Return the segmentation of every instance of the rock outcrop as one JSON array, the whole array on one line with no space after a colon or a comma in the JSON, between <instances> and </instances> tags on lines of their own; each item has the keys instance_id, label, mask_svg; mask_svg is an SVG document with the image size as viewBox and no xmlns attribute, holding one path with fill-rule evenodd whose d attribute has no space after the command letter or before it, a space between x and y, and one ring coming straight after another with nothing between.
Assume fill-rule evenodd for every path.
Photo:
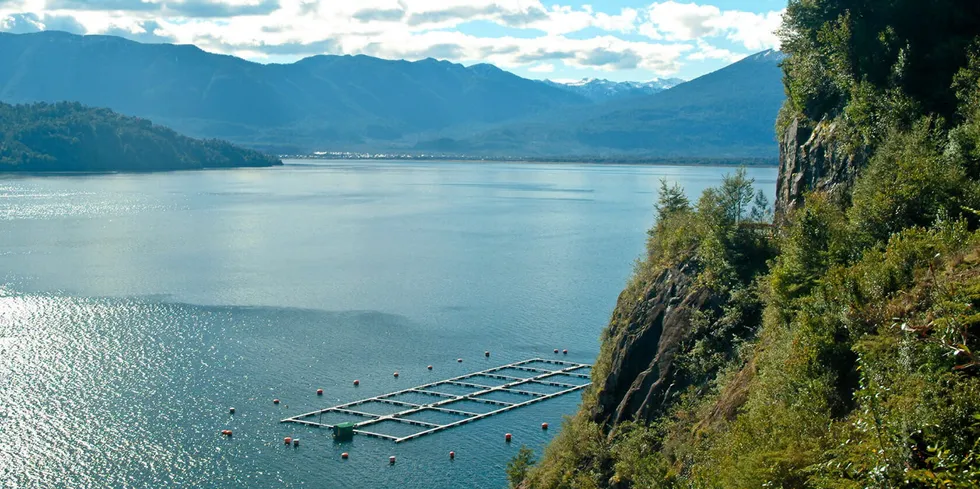
<instances>
[{"instance_id":1,"label":"rock outcrop","mask_svg":"<svg viewBox=\"0 0 980 489\"><path fill-rule=\"evenodd\" d=\"M693 319L696 313L718 318L729 297L698 283L700 270L695 259L691 258L673 267L660 270L645 284L641 297L627 296L636 292L628 290L621 295L611 321L606 341L610 350L608 375L597 384L597 402L591 413L593 420L610 427L626 421L652 421L663 415L691 381L680 373L676 360L698 339ZM837 199L846 199L858 174L868 161L870 149L849 146L838 121L828 120L815 124L797 117L780 136L781 159L777 187L777 218L800 206L807 193L813 191L825 192ZM726 394L726 401L713 416L718 419L729 418L744 400L744 392L736 390ZM751 378L750 371L746 371L745 381Z\"/></svg>"},{"instance_id":2,"label":"rock outcrop","mask_svg":"<svg viewBox=\"0 0 980 489\"><path fill-rule=\"evenodd\" d=\"M812 191L820 191L828 193L833 198L846 198L859 172L868 161L869 148L852 149L843 139L840 134L839 121L822 121L814 125L800 118L796 118L782 134L779 142L780 158L780 165L777 183L776 206L776 217L782 216L801 205L806 193Z\"/></svg>"},{"instance_id":3,"label":"rock outcrop","mask_svg":"<svg viewBox=\"0 0 980 489\"><path fill-rule=\"evenodd\" d=\"M687 385L679 385L675 358L692 332L692 315L697 311L719 311L725 299L695 281L699 271L693 260L688 260L675 267L663 270L645 287L642 298L636 301L621 295L612 319L608 339L613 344L611 367L604 383L599 387L597 404L592 415L595 421L605 424L614 424L634 420L650 421L658 417L684 389Z\"/></svg>"}]
</instances>

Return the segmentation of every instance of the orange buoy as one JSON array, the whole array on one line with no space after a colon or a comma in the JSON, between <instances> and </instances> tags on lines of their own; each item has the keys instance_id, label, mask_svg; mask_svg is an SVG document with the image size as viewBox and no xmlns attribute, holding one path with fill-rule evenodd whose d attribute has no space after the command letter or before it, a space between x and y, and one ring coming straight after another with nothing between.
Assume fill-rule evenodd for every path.
<instances>
[{"instance_id":1,"label":"orange buoy","mask_svg":"<svg viewBox=\"0 0 980 489\"><path fill-rule=\"evenodd\" d=\"M396 371L397 372L393 372L395 373L393 374L395 378L398 378L399 377L399 373Z\"/></svg>"},{"instance_id":2,"label":"orange buoy","mask_svg":"<svg viewBox=\"0 0 980 489\"><path fill-rule=\"evenodd\" d=\"M489 358L491 356L489 351L485 351L485 357Z\"/></svg>"},{"instance_id":3,"label":"orange buoy","mask_svg":"<svg viewBox=\"0 0 980 489\"><path fill-rule=\"evenodd\" d=\"M236 408L232 407L229 409L229 413L231 414L235 414L235 409Z\"/></svg>"},{"instance_id":4,"label":"orange buoy","mask_svg":"<svg viewBox=\"0 0 980 489\"><path fill-rule=\"evenodd\" d=\"M354 380L353 385L355 386L359 386L359 380Z\"/></svg>"},{"instance_id":5,"label":"orange buoy","mask_svg":"<svg viewBox=\"0 0 980 489\"><path fill-rule=\"evenodd\" d=\"M569 350L565 349L561 352L566 355L568 354L568 351Z\"/></svg>"},{"instance_id":6,"label":"orange buoy","mask_svg":"<svg viewBox=\"0 0 980 489\"><path fill-rule=\"evenodd\" d=\"M450 460L454 460L455 458L455 452L450 450L449 455Z\"/></svg>"},{"instance_id":7,"label":"orange buoy","mask_svg":"<svg viewBox=\"0 0 980 489\"><path fill-rule=\"evenodd\" d=\"M542 423L541 428L544 430L548 430L549 426L548 423Z\"/></svg>"},{"instance_id":8,"label":"orange buoy","mask_svg":"<svg viewBox=\"0 0 980 489\"><path fill-rule=\"evenodd\" d=\"M284 440L285 445L290 445L292 441L292 438L290 437L285 437Z\"/></svg>"},{"instance_id":9,"label":"orange buoy","mask_svg":"<svg viewBox=\"0 0 980 489\"><path fill-rule=\"evenodd\" d=\"M234 433L230 430L222 430L221 433L222 435L230 437Z\"/></svg>"},{"instance_id":10,"label":"orange buoy","mask_svg":"<svg viewBox=\"0 0 980 489\"><path fill-rule=\"evenodd\" d=\"M341 455L341 458L345 460L347 460L349 458L349 454L347 452L343 452Z\"/></svg>"},{"instance_id":11,"label":"orange buoy","mask_svg":"<svg viewBox=\"0 0 980 489\"><path fill-rule=\"evenodd\" d=\"M554 349L554 353L556 354L560 352L559 351L558 349Z\"/></svg>"},{"instance_id":12,"label":"orange buoy","mask_svg":"<svg viewBox=\"0 0 980 489\"><path fill-rule=\"evenodd\" d=\"M462 360L464 359L461 358L457 359L458 364L459 363L461 363L464 361Z\"/></svg>"},{"instance_id":13,"label":"orange buoy","mask_svg":"<svg viewBox=\"0 0 980 489\"><path fill-rule=\"evenodd\" d=\"M321 388L322 389L317 389L316 394L319 395L323 395L323 389Z\"/></svg>"},{"instance_id":14,"label":"orange buoy","mask_svg":"<svg viewBox=\"0 0 980 489\"><path fill-rule=\"evenodd\" d=\"M273 402L274 404L278 405L280 402L280 400L278 399L274 399Z\"/></svg>"},{"instance_id":15,"label":"orange buoy","mask_svg":"<svg viewBox=\"0 0 980 489\"><path fill-rule=\"evenodd\" d=\"M292 442L294 447L298 447L299 445L300 440L298 439L293 439Z\"/></svg>"},{"instance_id":16,"label":"orange buoy","mask_svg":"<svg viewBox=\"0 0 980 489\"><path fill-rule=\"evenodd\" d=\"M512 436L510 433L506 433L505 436L505 441L507 442L511 442L512 438Z\"/></svg>"},{"instance_id":17,"label":"orange buoy","mask_svg":"<svg viewBox=\"0 0 980 489\"><path fill-rule=\"evenodd\" d=\"M396 457L394 456L390 456L389 459L389 463L393 465L396 463Z\"/></svg>"},{"instance_id":18,"label":"orange buoy","mask_svg":"<svg viewBox=\"0 0 980 489\"><path fill-rule=\"evenodd\" d=\"M427 368L429 370L433 370L433 366L432 365L428 365Z\"/></svg>"}]
</instances>

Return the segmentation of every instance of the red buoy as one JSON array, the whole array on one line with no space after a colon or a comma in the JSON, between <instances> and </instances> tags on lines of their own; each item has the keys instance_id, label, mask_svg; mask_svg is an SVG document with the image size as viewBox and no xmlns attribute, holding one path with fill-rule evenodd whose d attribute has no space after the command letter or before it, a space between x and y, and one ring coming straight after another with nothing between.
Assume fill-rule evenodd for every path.
<instances>
[{"instance_id":1,"label":"red buoy","mask_svg":"<svg viewBox=\"0 0 980 489\"><path fill-rule=\"evenodd\" d=\"M512 438L512 436L510 433L506 433L505 436L505 441L507 442L511 442Z\"/></svg>"},{"instance_id":2,"label":"red buoy","mask_svg":"<svg viewBox=\"0 0 980 489\"><path fill-rule=\"evenodd\" d=\"M560 352L559 351L558 349L554 349L554 353L556 354Z\"/></svg>"},{"instance_id":3,"label":"red buoy","mask_svg":"<svg viewBox=\"0 0 980 489\"><path fill-rule=\"evenodd\" d=\"M359 380L354 380L353 385L355 386L359 386Z\"/></svg>"},{"instance_id":4,"label":"red buoy","mask_svg":"<svg viewBox=\"0 0 980 489\"><path fill-rule=\"evenodd\" d=\"M389 458L389 462L392 466L393 465L396 463L396 457L394 456L390 456Z\"/></svg>"},{"instance_id":5,"label":"red buoy","mask_svg":"<svg viewBox=\"0 0 980 489\"><path fill-rule=\"evenodd\" d=\"M221 433L222 435L230 437L234 433L230 430L222 430Z\"/></svg>"},{"instance_id":6,"label":"red buoy","mask_svg":"<svg viewBox=\"0 0 980 489\"><path fill-rule=\"evenodd\" d=\"M319 395L323 395L323 389L321 388L322 389L317 389L316 394Z\"/></svg>"},{"instance_id":7,"label":"red buoy","mask_svg":"<svg viewBox=\"0 0 980 489\"><path fill-rule=\"evenodd\" d=\"M284 440L284 444L286 445L290 445L292 442L292 438L290 437L285 437Z\"/></svg>"},{"instance_id":8,"label":"red buoy","mask_svg":"<svg viewBox=\"0 0 980 489\"><path fill-rule=\"evenodd\" d=\"M485 357L489 358L490 357L490 353L489 351L485 351Z\"/></svg>"},{"instance_id":9,"label":"red buoy","mask_svg":"<svg viewBox=\"0 0 980 489\"><path fill-rule=\"evenodd\" d=\"M450 451L449 454L449 458L452 460L456 459L455 458L455 453L454 451Z\"/></svg>"},{"instance_id":10,"label":"red buoy","mask_svg":"<svg viewBox=\"0 0 980 489\"><path fill-rule=\"evenodd\" d=\"M566 355L568 354L568 351L569 350L565 349L561 352Z\"/></svg>"},{"instance_id":11,"label":"red buoy","mask_svg":"<svg viewBox=\"0 0 980 489\"><path fill-rule=\"evenodd\" d=\"M428 365L427 368L429 370L433 370L433 366L432 365Z\"/></svg>"},{"instance_id":12,"label":"red buoy","mask_svg":"<svg viewBox=\"0 0 980 489\"><path fill-rule=\"evenodd\" d=\"M398 378L399 377L399 373L396 371L397 372L393 372L395 373L393 374L395 378Z\"/></svg>"},{"instance_id":13,"label":"red buoy","mask_svg":"<svg viewBox=\"0 0 980 489\"><path fill-rule=\"evenodd\" d=\"M548 423L542 423L541 427L542 427L543 430L548 430L549 426Z\"/></svg>"},{"instance_id":14,"label":"red buoy","mask_svg":"<svg viewBox=\"0 0 980 489\"><path fill-rule=\"evenodd\" d=\"M278 399L274 399L273 402L274 404L278 405L280 402L280 400Z\"/></svg>"},{"instance_id":15,"label":"red buoy","mask_svg":"<svg viewBox=\"0 0 980 489\"><path fill-rule=\"evenodd\" d=\"M343 452L341 455L341 458L345 460L349 458L349 454L347 452Z\"/></svg>"}]
</instances>

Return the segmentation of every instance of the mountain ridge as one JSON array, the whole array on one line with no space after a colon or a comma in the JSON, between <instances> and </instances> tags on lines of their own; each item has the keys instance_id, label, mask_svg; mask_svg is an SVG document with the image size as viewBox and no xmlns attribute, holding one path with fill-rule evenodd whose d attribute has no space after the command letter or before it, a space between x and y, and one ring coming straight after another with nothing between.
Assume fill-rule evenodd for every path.
<instances>
[{"instance_id":1,"label":"mountain ridge","mask_svg":"<svg viewBox=\"0 0 980 489\"><path fill-rule=\"evenodd\" d=\"M614 154L635 156L642 155L701 157L755 157L770 158L778 155L778 147L773 130L779 109L785 99L780 66L783 57L776 52L767 50L745 58L731 65L653 95L614 100L603 104L571 108L548 119L526 120L499 126L485 132L460 138L446 137L422 142L416 147L426 150L458 150L464 148L477 148L485 152L505 152L525 148L560 147L571 153L604 157Z\"/></svg>"},{"instance_id":2,"label":"mountain ridge","mask_svg":"<svg viewBox=\"0 0 980 489\"><path fill-rule=\"evenodd\" d=\"M74 101L148 119L194 137L215 138L283 153L311 153L315 151L447 151L478 156L614 156L772 157L776 151L775 141L761 142L735 134L724 142L713 131L705 132L691 125L674 129L659 120L671 114L661 114L652 121L633 118L633 109L657 105L664 94L714 101L718 107L680 101L673 104L688 111L683 117L715 119L721 127L741 117L760 120L771 128L777 109L755 99L749 101L736 89L713 94L676 92L691 81L656 94L594 100L588 96L517 75L485 63L470 66L429 58L417 61L388 60L362 55L315 55L287 64L262 64L226 55L212 54L191 45L144 44L112 36L80 36L59 31L28 34L0 34L0 100L12 103ZM760 70L757 75L769 78L770 99L783 96L776 75ZM726 112L726 106L740 107L751 112L743 115ZM596 136L589 125L594 118L605 133Z\"/></svg>"}]
</instances>

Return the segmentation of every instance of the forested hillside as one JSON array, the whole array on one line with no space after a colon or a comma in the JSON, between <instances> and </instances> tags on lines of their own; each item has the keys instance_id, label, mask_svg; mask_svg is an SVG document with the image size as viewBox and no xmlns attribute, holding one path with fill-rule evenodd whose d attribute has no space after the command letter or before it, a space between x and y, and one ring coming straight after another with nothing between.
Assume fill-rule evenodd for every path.
<instances>
[{"instance_id":1,"label":"forested hillside","mask_svg":"<svg viewBox=\"0 0 980 489\"><path fill-rule=\"evenodd\" d=\"M535 488L980 488L980 149L980 5L971 0L912 1L908 0L791 0L781 35L788 58L783 65L788 98L777 125L782 157L774 226L744 173L731 174L722 186L689 203L680 189L663 186L646 256L639 262L602 337L602 347L581 409L532 468L526 453L510 467L512 484Z\"/></svg>"},{"instance_id":2,"label":"forested hillside","mask_svg":"<svg viewBox=\"0 0 980 489\"><path fill-rule=\"evenodd\" d=\"M237 147L224 141L191 139L147 120L122 116L107 109L88 108L77 103L10 105L0 103L0 172L25 171L36 172L149 171L233 167L254 167L280 165L279 159L258 152Z\"/></svg>"}]
</instances>

